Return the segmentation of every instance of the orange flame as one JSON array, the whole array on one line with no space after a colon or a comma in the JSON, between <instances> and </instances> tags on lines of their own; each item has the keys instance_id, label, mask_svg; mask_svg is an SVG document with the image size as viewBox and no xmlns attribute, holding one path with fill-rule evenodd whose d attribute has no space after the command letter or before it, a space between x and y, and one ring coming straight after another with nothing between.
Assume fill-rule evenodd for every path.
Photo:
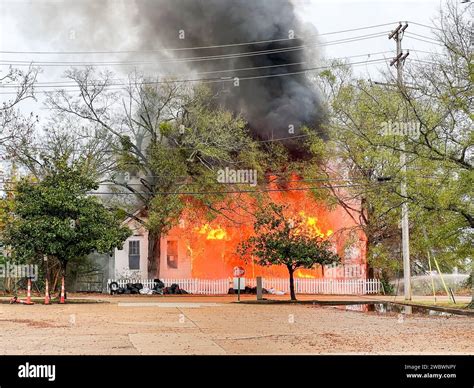
<instances>
[{"instance_id":1,"label":"orange flame","mask_svg":"<svg viewBox=\"0 0 474 388\"><path fill-rule=\"evenodd\" d=\"M216 228L212 228L209 224L205 224L200 228L196 228L198 229L198 233L202 234L206 234L206 239L209 240L222 240L227 239L228 236L227 233L222 227L218 226Z\"/></svg>"},{"instance_id":2,"label":"orange flame","mask_svg":"<svg viewBox=\"0 0 474 388\"><path fill-rule=\"evenodd\" d=\"M312 270L299 269L295 271L294 275L298 278L315 278L317 277Z\"/></svg>"},{"instance_id":3,"label":"orange flame","mask_svg":"<svg viewBox=\"0 0 474 388\"><path fill-rule=\"evenodd\" d=\"M303 211L298 212L298 213L302 220L305 226L300 228L293 233L297 234L301 233L313 238L319 238L324 239L330 237L333 233L332 229L327 229L325 233L318 224L318 218L315 216L309 216Z\"/></svg>"},{"instance_id":4,"label":"orange flame","mask_svg":"<svg viewBox=\"0 0 474 388\"><path fill-rule=\"evenodd\" d=\"M286 266L261 266L255 263L248 257L246 262L238 253L236 248L239 243L254 235L253 224L254 220L248 211L257 205L253 198L239 194L235 206L226 203L222 215L217 215L213 221L206 220L206 210L194 210L184 214L182 218L189 221L182 227L176 227L170 233L174 238L187 243L186 258L191 264L184 264L173 272L173 276L185 278L190 276L198 278L211 279L224 279L232 276L232 269L236 266L241 266L245 268L247 277L261 276L271 278L288 278L288 272ZM346 243L352 241L360 245L360 253L359 257L352 259L351 263L364 264L365 260L364 237L361 231L354 234L345 230L352 230L355 223L352 217L341 207L331 208L319 202L308 192L297 190L285 192L276 191L269 194L273 202L283 204L287 207L287 217L293 217L298 226L292 229L292 233L300 233L315 239L326 239L331 237L331 243L339 254L343 257ZM295 278L320 278L326 275L320 266L309 269L300 269L295 272ZM289 182L288 187L301 187L301 183L296 183ZM270 183L269 188L280 188L274 183ZM239 208L241 201L243 210ZM225 215L228 210L229 218Z\"/></svg>"}]
</instances>

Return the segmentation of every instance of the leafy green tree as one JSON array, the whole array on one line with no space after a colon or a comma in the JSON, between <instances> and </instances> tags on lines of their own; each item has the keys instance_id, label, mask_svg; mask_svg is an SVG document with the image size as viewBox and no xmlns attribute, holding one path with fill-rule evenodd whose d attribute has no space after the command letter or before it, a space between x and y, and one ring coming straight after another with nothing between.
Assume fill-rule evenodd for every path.
<instances>
[{"instance_id":1,"label":"leafy green tree","mask_svg":"<svg viewBox=\"0 0 474 388\"><path fill-rule=\"evenodd\" d=\"M399 155L377 146L377 140L382 141L381 125L397 114L397 95L391 91L357 79L353 76L349 68L340 63L335 63L333 69L321 72L319 81L326 96L329 114L326 126L330 138L326 144L325 163L320 164L318 168L307 169L307 174L325 181L319 196L326 196L327 200L342 207L367 237L367 252L370 265L382 271L382 276L396 276L400 270L399 252L400 232L398 225L402 200L394 191L399 185L400 179ZM374 104L374 98L365 92L366 88L380 99Z\"/></svg>"},{"instance_id":2,"label":"leafy green tree","mask_svg":"<svg viewBox=\"0 0 474 388\"><path fill-rule=\"evenodd\" d=\"M1 247L2 239L2 232L4 232L8 224L12 219L11 212L13 208L14 200L13 196L9 191L8 195L3 196L5 197L0 197L0 245Z\"/></svg>"},{"instance_id":3,"label":"leafy green tree","mask_svg":"<svg viewBox=\"0 0 474 388\"><path fill-rule=\"evenodd\" d=\"M289 275L290 294L291 300L296 300L294 284L294 272L299 268L313 268L316 264L323 265L337 263L341 260L338 255L332 252L330 241L312 233L304 219L298 215L289 216L285 215L285 207L272 202L259 210L255 216L254 229L255 235L240 244L237 251L245 257L255 256L257 264L264 266L277 265L283 265L287 268Z\"/></svg>"},{"instance_id":4,"label":"leafy green tree","mask_svg":"<svg viewBox=\"0 0 474 388\"><path fill-rule=\"evenodd\" d=\"M69 166L65 158L57 160L50 160L46 165L47 170L43 179L37 183L25 178L18 183L12 212L14 220L6 226L6 244L11 248L14 259L30 262L41 262L44 255L61 262L62 276L65 276L68 263L76 258L81 258L93 252L106 253L121 246L125 240L131 233L128 228L121 226L121 218L104 207L97 197L91 196L90 192L98 188L97 183L83 172L87 170L84 161L77 161Z\"/></svg>"},{"instance_id":5,"label":"leafy green tree","mask_svg":"<svg viewBox=\"0 0 474 388\"><path fill-rule=\"evenodd\" d=\"M160 238L177 223L185 204L191 194L195 200L193 204L199 203L212 213L222 212L213 205L224 198L218 191L224 191L217 181L217 170L228 166L234 168L257 168L259 152L246 127L245 121L220 108L213 93L205 87L190 88L182 83L158 82L136 75L131 76L129 86L120 92L110 92L107 87L113 80L110 73L98 74L93 68L69 71L66 76L76 82L81 91L79 99L62 91L51 96L48 101L50 108L62 114L73 115L113 135L118 145L115 150L117 169L109 176L110 190L118 193L120 197L133 198L128 204L128 216L144 226L148 231L148 278L159 277L160 261ZM138 207L143 210L138 216L135 211Z\"/></svg>"},{"instance_id":6,"label":"leafy green tree","mask_svg":"<svg viewBox=\"0 0 474 388\"><path fill-rule=\"evenodd\" d=\"M385 84L376 84L355 78L348 68L337 62L333 69L321 73L319 80L328 99L331 162L326 164L323 174L329 179L328 189L335 201L346 209L357 221L368 237L368 257L371 264L394 275L399 272L400 244L401 235L398 225L401 203L408 203L410 208L410 248L412 267L416 273L429 270L429 257L436 257L443 272L457 266L468 270L473 257L472 243L473 213L472 191L473 181L472 162L473 148L472 114L472 52L469 45L470 27L467 9L450 1L440 15L437 37L445 52L431 55L428 63L407 62L404 67L404 84L398 84L393 74L388 74ZM409 126L411 133L396 132L386 133L387 123ZM402 151L406 156L407 173L402 172L400 158ZM406 181L408 195L402 195L399 186L402 180Z\"/></svg>"},{"instance_id":7,"label":"leafy green tree","mask_svg":"<svg viewBox=\"0 0 474 388\"><path fill-rule=\"evenodd\" d=\"M321 81L325 86L332 115L327 125L330 137L327 147L330 151L327 163L314 174L328 180L323 192L333 201L344 208L367 236L368 261L372 267L382 271L383 276L399 276L401 272L400 232L399 225L402 202L408 202L410 206L410 251L414 273L423 273L429 269L429 256L436 257L443 271L450 271L455 267L466 267L466 258L472 257L472 237L468 234L469 224L470 204L468 200L473 175L458 164L448 160L440 161L421 156L420 151L415 155L416 146L409 137L405 142L407 151L408 171L405 176L400 169L400 144L402 136L386 136L383 131L385 123L399 121L399 111L404 109L404 101L396 90L356 79L350 73L339 67L321 74ZM400 183L404 178L407 182L408 196L401 196ZM408 115L409 122L416 123L416 115Z\"/></svg>"},{"instance_id":8,"label":"leafy green tree","mask_svg":"<svg viewBox=\"0 0 474 388\"><path fill-rule=\"evenodd\" d=\"M410 62L406 69L406 85L397 85L397 90L402 97L407 114L416 119L420 126L420 136L406 141L406 151L410 158L423 165L431 178L419 179L411 182L406 200L434 214L438 214L450 220L451 230L445 235L450 237L454 235L458 240L458 246L468 246L460 257L470 263L471 277L474 270L474 242L473 238L474 218L474 205L472 191L474 180L473 162L474 140L472 104L474 72L472 45L472 8L458 2L449 0L443 8L436 23L435 38L443 49L441 55L432 54L425 63ZM472 291L472 307L474 303L474 285ZM397 147L388 145L387 148L393 150ZM440 224L441 229L446 225Z\"/></svg>"}]
</instances>

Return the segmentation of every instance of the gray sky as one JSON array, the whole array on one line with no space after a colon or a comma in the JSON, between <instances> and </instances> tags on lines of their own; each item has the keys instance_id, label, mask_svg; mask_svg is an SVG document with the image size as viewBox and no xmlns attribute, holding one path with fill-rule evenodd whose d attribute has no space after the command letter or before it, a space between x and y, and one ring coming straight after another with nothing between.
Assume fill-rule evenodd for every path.
<instances>
[{"instance_id":1,"label":"gray sky","mask_svg":"<svg viewBox=\"0 0 474 388\"><path fill-rule=\"evenodd\" d=\"M26 51L117 50L133 50L136 46L133 25L138 20L132 20L123 7L123 0L114 0L115 8L97 18L112 26L99 32L75 11L75 5L80 4L80 0L0 0L0 51ZM313 25L320 34L387 23L393 23L394 28L399 20L431 25L443 1L438 0L420 0L414 1L380 0L359 1L355 0L294 0L300 18ZM395 42L384 36L342 44L333 44L321 49L319 54L327 58L361 55L348 60L352 62L393 56ZM111 61L123 59L114 54L100 55L73 55L9 53L0 53L0 69L3 73L7 68L5 64L14 61L66 61L103 60ZM379 32L388 32L392 25L364 30L324 36L320 39L325 42ZM42 82L63 81L63 73L68 67L52 66L44 67L38 80ZM437 50L437 46L431 43L416 40L406 35L403 41L404 48L425 51ZM370 64L354 67L356 73L376 79L378 69L386 68L386 64ZM48 111L41 109L42 102L41 93L37 102L31 101L22 104L21 109L27 111L35 110L43 120ZM410 23L407 31L425 36L432 36L430 29ZM132 69L121 66L112 66L112 70L123 74ZM411 52L411 58L422 57L426 54ZM382 53L368 57L368 53ZM3 94L0 101L8 96ZM87 41L87 49L83 48Z\"/></svg>"}]
</instances>

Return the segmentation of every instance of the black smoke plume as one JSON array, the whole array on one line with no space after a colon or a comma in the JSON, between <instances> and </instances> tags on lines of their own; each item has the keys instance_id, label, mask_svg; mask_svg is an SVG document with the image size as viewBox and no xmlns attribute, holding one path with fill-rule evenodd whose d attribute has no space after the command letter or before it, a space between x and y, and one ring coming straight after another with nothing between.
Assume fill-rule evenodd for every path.
<instances>
[{"instance_id":1,"label":"black smoke plume","mask_svg":"<svg viewBox=\"0 0 474 388\"><path fill-rule=\"evenodd\" d=\"M227 55L233 57L225 59L187 61L187 67L199 73L209 73L205 77L219 94L220 100L229 110L243 114L255 135L260 139L285 138L300 134L299 129L303 124L318 131L322 116L322 108L317 90L304 73L304 68L315 67L307 55L316 38L312 36L307 42L299 38L305 29L297 18L293 4L287 0L168 0L164 1L136 0L137 10L136 22L143 40L143 49L154 49L157 39L162 47L178 48L201 47L238 44L234 46L193 50L174 51L174 55L180 58L198 58ZM221 77L231 77L230 81L214 82ZM241 43L262 41L267 43L243 45ZM234 86L234 77L239 77L238 86ZM212 72L234 68L232 72ZM293 142L289 141L287 145L291 146Z\"/></svg>"},{"instance_id":2,"label":"black smoke plume","mask_svg":"<svg viewBox=\"0 0 474 388\"><path fill-rule=\"evenodd\" d=\"M183 78L205 79L214 89L218 97L218 101L228 109L244 116L256 138L266 140L299 136L302 124L318 132L323 118L323 109L317 89L304 72L306 68L314 67L317 59L315 28L300 23L291 0L83 0L75 1L38 2L29 6L38 17L26 18L23 27L26 33L49 40L56 49L73 50L108 50L112 51L133 50L127 57L119 56L122 60L153 61L160 65L160 71L165 73L192 74ZM285 142L288 147L297 151L302 138ZM229 45L225 47L185 50L185 48L214 46ZM239 86L234 86L234 77L239 77ZM226 60L209 57L227 55ZM258 44L241 44L247 42L263 42ZM71 30L76 39L70 41ZM146 68L148 74L157 69ZM170 59L179 61L171 63Z\"/></svg>"}]
</instances>

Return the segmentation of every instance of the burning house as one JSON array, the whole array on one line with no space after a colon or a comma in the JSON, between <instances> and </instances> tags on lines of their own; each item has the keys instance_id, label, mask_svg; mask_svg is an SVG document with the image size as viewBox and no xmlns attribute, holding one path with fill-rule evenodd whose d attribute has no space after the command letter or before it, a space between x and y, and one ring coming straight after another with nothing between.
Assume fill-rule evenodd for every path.
<instances>
[{"instance_id":1,"label":"burning house","mask_svg":"<svg viewBox=\"0 0 474 388\"><path fill-rule=\"evenodd\" d=\"M313 26L302 25L290 0L249 2L245 0L224 1L220 0L196 1L162 1L160 7L154 7L151 2L135 2L140 18L139 31L144 50L158 49L162 46L174 48L169 54L180 61L172 66L183 66L183 71L229 76L230 82L215 82L211 85L215 90L216 101L220 106L245 118L251 133L258 140L281 139L292 158L305 158L305 152L301 145L301 127L306 126L325 138L323 127L324 113L322 99L317 88L306 75L306 65L319 57L313 48L317 46L317 33ZM184 214L167 235L161 238L158 271L161 278L174 278L224 279L229 277L234 266L244 266L248 277L287 277L286 267L259 267L251 261L245 263L236 251L237 245L253 233L253 221L240 208L233 209L231 216L220 214L208 221ZM318 202L306 191L272 192L272 200L289 206L290 211L303 216L316 236L329 238L342 260L340 268L318 268L297 271L294 276L304 278L366 278L366 241L350 214L340 207L330 209ZM123 249L115 252L115 277L135 273L137 278L148 278L148 232L131 217L126 222L135 233L126 242ZM219 60L188 60L194 58L219 58ZM250 201L239 197L236 201Z\"/></svg>"},{"instance_id":2,"label":"burning house","mask_svg":"<svg viewBox=\"0 0 474 388\"><path fill-rule=\"evenodd\" d=\"M241 211L243 205L239 204L229 211L232 217L224 213L217 216L210 221L203 221L204 219L184 215L160 242L159 276L163 278L182 279L224 279L232 276L232 267L241 266L245 268L247 277L252 278L259 276L267 278L288 278L287 268L280 266L261 267L250 260L243 260L237 252L237 245L253 234L253 223L252 218L247 211ZM316 201L308 191L292 190L271 193L272 201L287 205L289 212L302 216L311 232L315 237L328 239L342 260L340 265L336 267L329 266L298 270L294 275L298 278L360 279L366 277L366 239L349 213L340 207L330 208ZM116 278L131 276L146 279L148 271L148 237L147 232L140 223L130 218L125 221L133 231L133 235L127 239L122 250L115 250L115 274ZM248 207L252 206L250 198L239 198L238 202L247 201Z\"/></svg>"}]
</instances>

